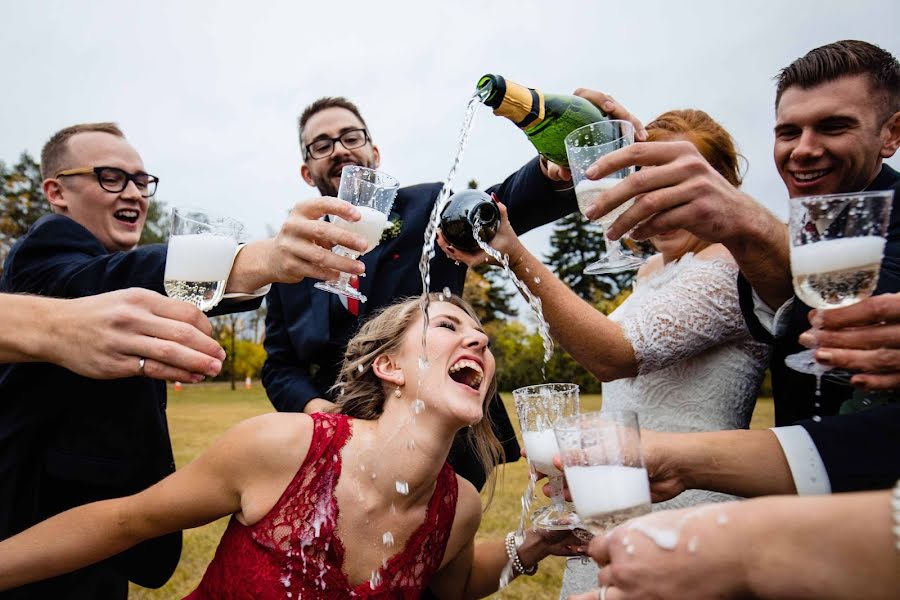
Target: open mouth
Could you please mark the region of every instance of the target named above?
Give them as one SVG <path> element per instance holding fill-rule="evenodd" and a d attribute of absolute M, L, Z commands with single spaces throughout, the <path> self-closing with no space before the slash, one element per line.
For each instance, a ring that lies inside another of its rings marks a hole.
<path fill-rule="evenodd" d="M 475 361 L 468 359 L 461 359 L 451 366 L 448 373 L 453 380 L 469 387 L 475 390 L 479 390 L 484 377 L 483 371 L 480 365 Z"/>
<path fill-rule="evenodd" d="M 336 165 L 330 170 L 330 176 L 339 178 L 341 175 L 343 167 L 350 165 L 356 166 L 357 163 L 350 161 L 345 161 Z"/>
<path fill-rule="evenodd" d="M 139 211 L 134 209 L 120 209 L 114 213 L 114 218 L 120 221 L 131 224 L 135 224 L 137 222 L 140 215 Z"/>

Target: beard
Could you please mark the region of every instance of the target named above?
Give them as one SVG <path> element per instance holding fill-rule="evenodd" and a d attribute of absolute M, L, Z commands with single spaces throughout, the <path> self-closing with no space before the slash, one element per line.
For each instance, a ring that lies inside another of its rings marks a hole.
<path fill-rule="evenodd" d="M 323 196 L 337 197 L 340 178 L 343 167 L 349 165 L 363 166 L 369 168 L 374 168 L 374 160 L 370 159 L 359 160 L 355 157 L 342 156 L 340 157 L 329 157 L 328 162 L 327 169 L 323 169 L 321 174 L 311 172 L 311 176 L 316 187 Z"/>

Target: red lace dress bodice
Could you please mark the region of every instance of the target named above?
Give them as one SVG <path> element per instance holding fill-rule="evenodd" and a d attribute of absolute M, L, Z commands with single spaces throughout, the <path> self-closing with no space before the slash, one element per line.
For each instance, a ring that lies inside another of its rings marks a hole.
<path fill-rule="evenodd" d="M 457 498 L 457 481 L 453 469 L 446 463 L 441 470 L 423 522 L 413 533 L 402 550 L 388 559 L 371 580 L 352 587 L 343 570 L 345 547 L 336 532 L 339 510 L 334 493 L 342 469 L 341 450 L 351 435 L 352 417 L 319 413 L 313 414 L 314 432 L 306 459 L 271 511 L 256 524 L 247 527 L 233 517 L 199 586 L 186 599 L 331 600 L 351 598 L 378 599 L 419 599 L 441 563 L 455 514 Z"/>

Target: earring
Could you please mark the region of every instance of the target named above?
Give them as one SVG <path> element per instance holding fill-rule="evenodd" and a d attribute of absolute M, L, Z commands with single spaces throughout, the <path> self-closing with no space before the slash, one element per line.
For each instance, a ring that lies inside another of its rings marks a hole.
<path fill-rule="evenodd" d="M 401 388 L 398 386 L 395 391 L 394 394 L 395 397 L 400 398 L 402 394 Z"/>

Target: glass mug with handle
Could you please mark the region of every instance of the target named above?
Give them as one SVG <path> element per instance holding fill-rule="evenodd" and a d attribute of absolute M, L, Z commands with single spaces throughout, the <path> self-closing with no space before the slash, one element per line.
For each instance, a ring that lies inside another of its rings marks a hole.
<path fill-rule="evenodd" d="M 177 207 L 173 208 L 164 279 L 164 286 L 167 296 L 193 304 L 205 312 L 216 306 L 223 296 L 243 227 L 241 223 L 231 218 L 213 215 L 202 209 Z"/>

